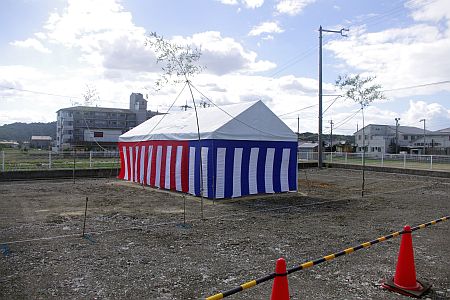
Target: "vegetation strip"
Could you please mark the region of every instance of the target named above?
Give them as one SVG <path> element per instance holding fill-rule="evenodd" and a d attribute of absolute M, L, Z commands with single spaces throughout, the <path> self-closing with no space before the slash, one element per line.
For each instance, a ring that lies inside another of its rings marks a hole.
<path fill-rule="evenodd" d="M 348 248 L 342 251 L 336 253 L 330 254 L 315 260 L 306 262 L 294 267 L 287 270 L 287 274 L 291 273 L 317 265 L 326 261 L 330 261 L 337 257 L 354 252 L 361 249 L 370 247 L 370 246 L 389 239 L 396 237 L 405 233 L 409 233 L 438 223 L 443 221 L 447 221 L 450 217 L 450 216 L 446 216 L 439 219 L 434 220 L 427 223 L 421 224 L 412 228 L 411 227 L 411 231 L 398 231 L 385 236 L 383 236 L 371 241 L 363 243 L 355 247 Z M 207 297 L 206 300 L 215 300 L 222 299 L 226 297 L 250 288 L 259 284 L 275 278 L 276 273 L 272 273 L 268 275 L 255 280 L 252 280 L 230 290 Z"/>

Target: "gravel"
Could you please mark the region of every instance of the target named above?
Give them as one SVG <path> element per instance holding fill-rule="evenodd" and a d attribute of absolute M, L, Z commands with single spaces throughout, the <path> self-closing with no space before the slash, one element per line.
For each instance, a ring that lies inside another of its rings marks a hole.
<path fill-rule="evenodd" d="M 338 169 L 309 169 L 299 171 L 300 192 L 274 195 L 262 195 L 236 199 L 214 201 L 204 198 L 202 211 L 201 199 L 176 193 L 162 191 L 115 179 L 80 179 L 74 184 L 69 180 L 6 182 L 0 185 L 0 299 L 198 299 L 228 290 L 246 282 L 272 273 L 278 257 L 284 257 L 289 268 L 402 229 L 407 224 L 414 226 L 448 215 L 450 211 L 450 179 L 370 172 L 366 172 L 366 193 L 363 199 L 360 195 L 361 171 Z M 382 289 L 379 282 L 394 275 L 400 240 L 396 238 L 289 275 L 290 299 L 409 299 Z M 443 222 L 412 233 L 417 277 L 434 285 L 424 299 L 450 299 L 449 222 Z M 231 299 L 269 299 L 271 291 L 271 281 L 228 297 Z M 81 237 L 86 196 L 88 200 L 85 238 Z"/>

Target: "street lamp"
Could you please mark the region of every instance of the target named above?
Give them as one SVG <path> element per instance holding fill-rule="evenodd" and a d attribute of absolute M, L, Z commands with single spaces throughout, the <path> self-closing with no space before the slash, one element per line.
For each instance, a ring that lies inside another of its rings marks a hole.
<path fill-rule="evenodd" d="M 322 169 L 322 161 L 323 163 L 322 154 L 322 32 L 334 33 L 338 33 L 345 37 L 348 36 L 343 32 L 347 32 L 350 30 L 348 29 L 343 28 L 340 30 L 329 30 L 323 29 L 321 25 L 319 28 L 319 109 L 318 144 L 318 167 Z"/>
<path fill-rule="evenodd" d="M 426 119 L 421 119 L 420 122 L 423 122 L 423 155 L 427 154 L 425 152 L 426 148 L 425 150 L 425 145 L 426 129 L 425 131 L 426 125 L 425 126 L 426 122 Z"/>

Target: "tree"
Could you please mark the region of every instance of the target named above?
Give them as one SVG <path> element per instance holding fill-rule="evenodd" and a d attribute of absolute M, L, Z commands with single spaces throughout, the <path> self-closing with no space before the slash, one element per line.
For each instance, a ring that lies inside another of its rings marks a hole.
<path fill-rule="evenodd" d="M 360 109 L 362 114 L 362 147 L 363 150 L 362 155 L 362 185 L 361 196 L 364 197 L 365 171 L 365 154 L 366 150 L 365 141 L 365 129 L 364 108 L 370 105 L 373 101 L 387 99 L 384 95 L 381 90 L 381 85 L 372 83 L 376 77 L 361 77 L 358 73 L 358 75 L 351 76 L 347 75 L 343 76 L 339 76 L 336 82 L 336 86 L 344 91 L 344 97 L 348 99 L 352 100 L 360 105 Z"/>
<path fill-rule="evenodd" d="M 188 82 L 190 78 L 199 73 L 205 68 L 198 64 L 201 54 L 201 49 L 188 45 L 182 46 L 169 41 L 160 36 L 156 32 L 152 32 L 146 39 L 145 46 L 150 46 L 156 55 L 157 63 L 161 63 L 163 64 L 162 68 L 163 72 L 159 79 L 156 82 L 156 90 L 158 91 L 165 85 L 171 83 L 177 83 L 185 81 Z"/>
<path fill-rule="evenodd" d="M 199 103 L 199 106 L 203 108 L 211 107 L 212 106 L 211 103 L 204 98 L 202 98 Z"/>
<path fill-rule="evenodd" d="M 151 47 L 156 54 L 157 62 L 163 64 L 162 68 L 163 72 L 159 79 L 156 82 L 156 91 L 158 91 L 165 85 L 170 83 L 174 84 L 179 83 L 184 81 L 189 88 L 196 116 L 198 139 L 200 142 L 200 132 L 197 109 L 191 85 L 190 78 L 199 73 L 205 68 L 198 64 L 201 54 L 201 49 L 188 45 L 182 46 L 169 41 L 160 36 L 156 32 L 152 32 L 146 39 L 145 46 Z M 203 218 L 203 181 L 200 180 L 201 208 L 202 220 Z M 203 178 L 202 162 L 200 157 L 199 163 L 200 173 L 200 178 Z M 187 103 L 183 107 L 187 110 L 188 106 Z"/>
<path fill-rule="evenodd" d="M 84 99 L 84 105 L 87 106 L 91 106 L 95 104 L 100 99 L 96 90 L 96 88 L 87 84 L 86 85 L 85 90 L 83 94 L 82 95 Z"/>

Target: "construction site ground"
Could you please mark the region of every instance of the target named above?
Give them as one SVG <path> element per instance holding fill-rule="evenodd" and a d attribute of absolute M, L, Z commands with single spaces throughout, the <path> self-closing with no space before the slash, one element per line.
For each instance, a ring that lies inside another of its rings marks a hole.
<path fill-rule="evenodd" d="M 0 299 L 200 299 L 235 287 L 273 272 L 276 259 L 284 257 L 289 268 L 402 229 L 407 224 L 414 226 L 448 215 L 450 211 L 450 179 L 370 172 L 366 172 L 366 194 L 361 198 L 361 171 L 338 169 L 310 169 L 299 171 L 299 192 L 214 201 L 156 189 L 114 179 L 89 179 L 61 180 L 0 182 Z M 288 275 L 291 299 L 409 299 L 382 289 L 379 282 L 394 275 L 400 241 L 399 237 Z M 424 299 L 450 299 L 450 222 L 442 222 L 413 232 L 413 240 L 417 277 L 434 285 Z M 269 299 L 272 285 L 270 281 L 233 295 L 228 299 Z M 85 237 L 81 238 L 85 209 L 86 197 L 88 197 Z"/>

